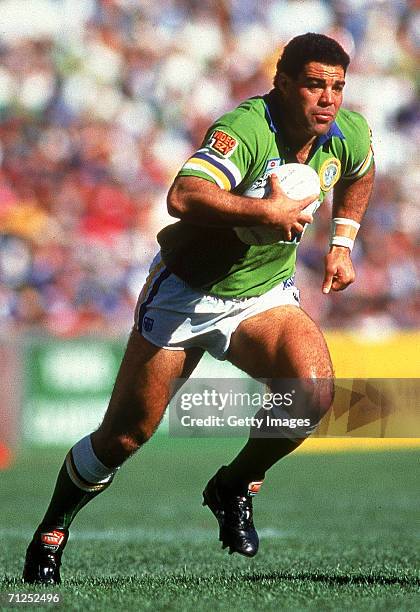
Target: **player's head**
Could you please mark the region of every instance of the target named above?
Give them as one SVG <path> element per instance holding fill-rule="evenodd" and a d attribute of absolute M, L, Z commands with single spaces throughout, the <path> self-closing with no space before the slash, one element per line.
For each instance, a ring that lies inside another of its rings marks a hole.
<path fill-rule="evenodd" d="M 345 81 L 345 75 L 350 60 L 348 55 L 336 41 L 322 34 L 308 33 L 294 38 L 286 45 L 278 62 L 274 83 L 275 89 L 280 92 L 283 103 L 283 108 L 288 114 L 287 120 L 293 128 L 303 136 L 317 136 L 327 133 L 338 112 L 342 102 L 342 93 Z"/>
<path fill-rule="evenodd" d="M 283 50 L 282 54 L 278 60 L 276 74 L 274 78 L 274 85 L 277 86 L 280 75 L 284 74 L 294 79 L 298 78 L 305 65 L 310 62 L 316 62 L 333 66 L 342 66 L 345 75 L 350 61 L 350 59 L 348 55 L 337 41 L 323 34 L 311 33 L 306 33 L 290 40 Z"/>

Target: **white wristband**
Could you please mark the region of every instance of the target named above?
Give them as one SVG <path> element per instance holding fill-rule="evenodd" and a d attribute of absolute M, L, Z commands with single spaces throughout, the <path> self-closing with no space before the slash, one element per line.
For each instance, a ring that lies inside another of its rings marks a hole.
<path fill-rule="evenodd" d="M 346 218 L 334 218 L 332 221 L 330 241 L 330 245 L 347 247 L 351 251 L 354 245 L 355 238 L 360 227 L 360 224 L 352 219 Z"/>

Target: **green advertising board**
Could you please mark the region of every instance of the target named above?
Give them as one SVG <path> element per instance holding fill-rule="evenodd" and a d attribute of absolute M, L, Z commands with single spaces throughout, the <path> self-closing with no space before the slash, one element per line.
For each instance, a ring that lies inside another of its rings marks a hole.
<path fill-rule="evenodd" d="M 24 351 L 25 368 L 25 382 L 23 432 L 25 442 L 35 444 L 69 444 L 90 432 L 98 426 L 106 409 L 125 346 L 125 342 L 116 340 L 107 340 L 91 338 L 56 340 L 42 338 L 29 340 Z"/>
<path fill-rule="evenodd" d="M 33 445 L 71 445 L 83 436 L 97 428 L 106 410 L 113 386 L 125 348 L 126 340 L 112 340 L 101 338 L 54 339 L 42 337 L 28 339 L 23 350 L 24 370 L 23 416 L 23 437 L 25 443 Z M 246 376 L 228 363 L 216 361 L 210 356 L 206 354 L 195 371 L 194 377 L 236 378 Z M 167 431 L 169 421 L 165 418 L 158 431 Z M 195 390 L 199 391 L 201 387 L 197 386 Z"/>

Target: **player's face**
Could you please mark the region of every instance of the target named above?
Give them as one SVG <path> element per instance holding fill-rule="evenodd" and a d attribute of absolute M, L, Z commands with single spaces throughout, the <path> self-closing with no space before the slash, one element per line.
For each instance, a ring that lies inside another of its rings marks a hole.
<path fill-rule="evenodd" d="M 319 136 L 327 133 L 335 119 L 342 102 L 345 76 L 343 67 L 327 65 L 317 62 L 308 62 L 296 80 L 286 76 L 282 83 L 282 92 L 288 108 L 289 115 L 295 129 L 310 136 Z"/>

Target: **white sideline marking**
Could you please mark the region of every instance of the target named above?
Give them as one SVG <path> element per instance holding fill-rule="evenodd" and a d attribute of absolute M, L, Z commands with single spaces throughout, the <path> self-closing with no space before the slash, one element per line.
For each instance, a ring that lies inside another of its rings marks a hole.
<path fill-rule="evenodd" d="M 86 541 L 95 540 L 99 541 L 132 542 L 185 542 L 213 540 L 217 533 L 216 529 L 202 529 L 168 530 L 136 528 L 128 529 L 98 530 L 76 530 L 72 531 L 71 536 L 71 541 Z M 21 529 L 3 529 L 0 529 L 0 538 L 12 537 L 18 539 L 27 540 L 31 538 L 33 534 L 33 530 Z M 262 539 L 268 538 L 272 539 L 283 538 L 293 535 L 292 531 L 287 531 L 270 528 L 265 528 L 257 530 Z"/>

